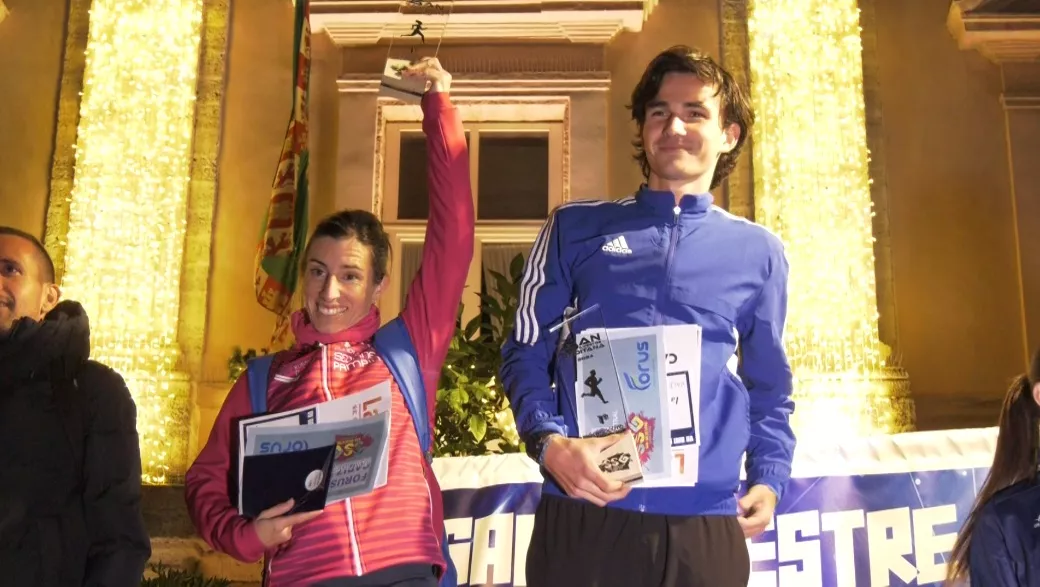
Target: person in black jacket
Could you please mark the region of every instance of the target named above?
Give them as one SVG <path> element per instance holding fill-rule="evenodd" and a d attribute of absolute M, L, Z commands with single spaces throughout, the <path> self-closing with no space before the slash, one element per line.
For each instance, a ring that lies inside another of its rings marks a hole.
<path fill-rule="evenodd" d="M 83 308 L 73 300 L 60 302 L 51 259 L 37 239 L 16 229 L 0 226 L 0 584 L 22 587 L 138 587 L 151 551 L 140 508 L 141 468 L 135 406 L 123 378 L 111 369 L 89 359 L 89 323 Z"/>

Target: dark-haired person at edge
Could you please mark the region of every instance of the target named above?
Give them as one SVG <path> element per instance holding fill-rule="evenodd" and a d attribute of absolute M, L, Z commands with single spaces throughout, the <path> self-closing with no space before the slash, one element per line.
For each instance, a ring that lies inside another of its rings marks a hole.
<path fill-rule="evenodd" d="M 79 302 L 62 300 L 52 260 L 37 238 L 12 227 L 0 226 L 0 499 L 0 584 L 21 587 L 138 587 L 152 550 L 141 512 L 141 464 L 134 402 L 120 373 L 90 359 L 89 319 Z"/>
<path fill-rule="evenodd" d="M 1040 584 L 1040 485 L 1037 478 L 1038 474 L 1040 446 L 1040 348 L 1032 358 L 1027 372 L 1018 376 L 1006 393 L 999 419 L 997 442 L 991 468 L 970 512 L 959 533 L 947 567 L 947 584 L 951 587 L 970 581 L 971 587 L 1033 587 Z"/>
<path fill-rule="evenodd" d="M 322 512 L 288 514 L 292 501 L 270 508 L 253 521 L 240 516 L 232 502 L 228 478 L 235 452 L 231 444 L 233 422 L 251 412 L 246 376 L 238 378 L 223 405 L 206 445 L 186 476 L 186 497 L 192 519 L 206 543 L 242 561 L 257 561 L 266 554 L 265 583 L 268 587 L 295 586 L 348 587 L 371 586 L 436 586 L 447 564 L 442 554 L 443 510 L 440 490 L 421 450 L 415 427 L 397 382 L 371 344 L 381 321 L 375 302 L 387 287 L 390 240 L 377 218 L 369 212 L 356 210 L 337 213 L 320 222 L 311 236 L 302 260 L 304 308 L 292 316 L 295 345 L 274 358 L 268 390 L 268 410 L 278 412 L 311 405 L 367 389 L 389 378 L 393 387 L 387 484 L 370 493 L 327 506 Z M 410 286 L 401 316 L 414 344 L 428 397 L 428 414 L 434 414 L 435 390 L 456 324 L 456 316 L 474 248 L 474 217 L 466 143 L 460 116 L 449 100 L 450 77 L 437 60 L 427 58 L 405 70 L 402 75 L 425 77 L 432 85 L 421 101 L 428 156 L 429 218 L 420 267 Z"/>
<path fill-rule="evenodd" d="M 790 475 L 795 439 L 790 425 L 792 376 L 781 340 L 786 316 L 788 264 L 780 240 L 764 228 L 714 207 L 711 192 L 732 170 L 754 120 L 746 92 L 712 58 L 688 47 L 674 47 L 654 57 L 632 93 L 631 110 L 637 127 L 636 156 L 648 181 L 634 195 L 615 201 L 570 202 L 556 209 L 543 227 L 526 264 L 513 337 L 504 345 L 501 376 L 528 452 L 546 473 L 528 554 L 526 578 L 530 587 L 745 587 L 751 566 L 745 539 L 765 530 Z M 633 488 L 607 478 L 595 466 L 598 454 L 619 438 L 577 438 L 574 360 L 554 357 L 560 335 L 548 333 L 569 308 L 586 309 L 598 303 L 607 328 L 694 324 L 702 326 L 699 475 L 696 485 Z M 749 491 L 738 500 L 739 470 L 745 452 Z"/>

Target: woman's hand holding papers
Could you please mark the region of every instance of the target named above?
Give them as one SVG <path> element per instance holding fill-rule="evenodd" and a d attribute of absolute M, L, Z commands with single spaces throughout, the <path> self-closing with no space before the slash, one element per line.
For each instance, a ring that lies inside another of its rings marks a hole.
<path fill-rule="evenodd" d="M 296 525 L 312 520 L 321 515 L 322 511 L 305 512 L 286 515 L 293 507 L 294 501 L 290 499 L 260 513 L 253 525 L 260 540 L 266 549 L 270 549 L 290 540 L 292 536 L 292 528 Z"/>

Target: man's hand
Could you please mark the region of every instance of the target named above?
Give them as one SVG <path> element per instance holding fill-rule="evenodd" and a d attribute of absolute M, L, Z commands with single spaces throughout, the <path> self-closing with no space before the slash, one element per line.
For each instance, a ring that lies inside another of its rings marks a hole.
<path fill-rule="evenodd" d="M 451 74 L 446 71 L 436 57 L 425 57 L 401 71 L 402 78 L 424 78 L 432 83 L 429 92 L 449 92 L 452 79 Z"/>
<path fill-rule="evenodd" d="M 618 481 L 608 479 L 596 466 L 597 458 L 600 453 L 620 440 L 623 435 L 581 439 L 553 436 L 545 450 L 544 467 L 561 486 L 569 496 L 584 499 L 600 507 L 604 506 L 609 502 L 624 498 L 630 492 L 630 487 Z"/>
<path fill-rule="evenodd" d="M 751 538 L 763 532 L 772 519 L 777 503 L 777 495 L 766 485 L 755 485 L 750 488 L 745 496 L 739 500 L 738 505 L 741 512 L 737 518 L 746 538 Z"/>
<path fill-rule="evenodd" d="M 294 502 L 290 498 L 289 500 L 261 512 L 253 524 L 259 538 L 266 549 L 270 549 L 291 539 L 293 526 L 309 521 L 321 515 L 322 511 L 306 512 L 288 515 L 284 515 L 292 509 Z"/>

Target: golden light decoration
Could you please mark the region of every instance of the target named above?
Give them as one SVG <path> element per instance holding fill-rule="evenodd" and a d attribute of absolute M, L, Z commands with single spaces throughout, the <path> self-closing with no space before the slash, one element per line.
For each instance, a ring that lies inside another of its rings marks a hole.
<path fill-rule="evenodd" d="M 177 342 L 179 303 L 203 6 L 202 0 L 94 0 L 91 8 L 84 83 L 76 148 L 75 181 L 71 195 L 63 288 L 65 296 L 82 302 L 91 320 L 92 356 L 124 375 L 137 406 L 144 482 L 165 483 L 169 465 L 171 421 L 167 410 L 188 389 L 186 377 L 178 371 L 180 353 Z"/>
<path fill-rule="evenodd" d="M 864 100 L 862 51 L 857 0 L 753 0 L 749 5 L 749 59 L 752 94 L 757 116 L 754 134 L 755 198 L 756 220 L 779 235 L 784 242 L 790 267 L 788 319 L 784 339 L 794 372 L 797 407 L 793 421 L 799 436 L 824 435 L 830 437 L 898 432 L 913 425 L 908 380 L 902 372 L 887 365 L 887 351 L 879 340 L 871 198 Z"/>

